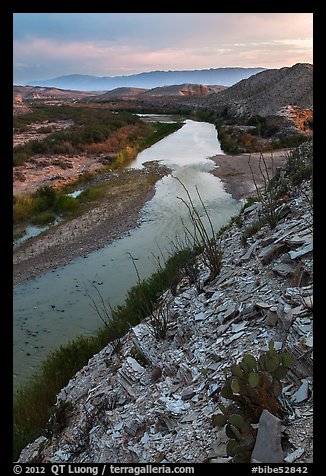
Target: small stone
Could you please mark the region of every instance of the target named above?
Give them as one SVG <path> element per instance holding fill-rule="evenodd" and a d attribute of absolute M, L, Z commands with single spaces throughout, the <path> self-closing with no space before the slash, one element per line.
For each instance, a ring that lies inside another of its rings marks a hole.
<path fill-rule="evenodd" d="M 181 420 L 181 423 L 187 423 L 195 421 L 198 417 L 198 414 L 196 413 L 188 413 L 188 414 L 184 416 Z"/>
<path fill-rule="evenodd" d="M 278 263 L 280 264 L 275 264 L 272 269 L 274 272 L 282 277 L 286 278 L 290 278 L 293 277 L 295 269 L 290 265 L 286 263 Z"/>
<path fill-rule="evenodd" d="M 272 244 L 266 247 L 260 252 L 259 257 L 264 265 L 268 264 L 277 257 L 284 252 L 287 248 L 285 244 L 281 243 L 276 244 L 272 243 Z"/>
<path fill-rule="evenodd" d="M 127 423 L 125 427 L 125 430 L 129 435 L 134 436 L 136 435 L 139 428 L 139 425 L 137 421 L 132 421 L 128 423 Z"/>
<path fill-rule="evenodd" d="M 187 400 L 192 398 L 195 394 L 195 393 L 192 389 L 188 388 L 190 389 L 184 389 L 181 394 L 181 399 L 183 400 Z"/>
<path fill-rule="evenodd" d="M 236 303 L 230 303 L 223 317 L 225 321 L 231 319 L 237 315 L 238 311 L 238 307 Z"/>
<path fill-rule="evenodd" d="M 248 325 L 248 321 L 242 321 L 241 323 L 237 324 L 232 324 L 231 327 L 232 332 L 236 333 L 241 331 Z"/>
<path fill-rule="evenodd" d="M 271 304 L 263 301 L 256 301 L 255 304 L 255 306 L 260 308 L 263 309 L 269 309 L 271 306 Z"/>
<path fill-rule="evenodd" d="M 259 203 L 255 202 L 254 204 L 248 207 L 244 208 L 243 213 L 244 215 L 249 214 L 254 210 L 260 205 Z"/>
<path fill-rule="evenodd" d="M 201 321 L 205 319 L 205 314 L 206 313 L 202 312 L 195 315 L 195 321 Z"/>
<path fill-rule="evenodd" d="M 304 343 L 305 345 L 306 346 L 310 348 L 314 347 L 313 346 L 313 336 L 311 336 L 307 338 L 306 339 Z"/>
<path fill-rule="evenodd" d="M 274 210 L 277 215 L 279 220 L 283 219 L 284 217 L 288 215 L 291 210 L 290 206 L 289 205 L 285 203 L 286 204 L 283 204 Z"/>
<path fill-rule="evenodd" d="M 277 324 L 278 318 L 277 313 L 270 310 L 268 310 L 266 317 L 266 325 L 271 326 L 269 327 L 273 327 Z"/>
<path fill-rule="evenodd" d="M 123 427 L 123 422 L 121 422 L 117 423 L 114 427 L 114 431 L 120 431 Z"/>
<path fill-rule="evenodd" d="M 240 264 L 250 260 L 250 259 L 254 253 L 259 243 L 259 241 L 255 241 L 249 248 L 244 255 L 240 257 L 239 262 Z"/>
<path fill-rule="evenodd" d="M 226 457 L 226 458 L 219 457 L 221 458 L 217 458 L 211 459 L 209 463 L 229 463 L 230 459 L 231 458 Z"/>

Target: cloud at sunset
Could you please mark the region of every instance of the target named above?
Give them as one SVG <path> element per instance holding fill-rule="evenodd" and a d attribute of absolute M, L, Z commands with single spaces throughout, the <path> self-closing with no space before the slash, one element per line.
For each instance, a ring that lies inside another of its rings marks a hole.
<path fill-rule="evenodd" d="M 74 73 L 104 76 L 128 75 L 145 71 L 161 70 L 200 69 L 237 66 L 277 68 L 292 65 L 297 62 L 312 62 L 312 39 L 313 17 L 312 13 L 235 13 L 228 14 L 218 13 L 158 13 L 50 14 L 26 14 L 14 13 L 14 80 L 22 82 L 30 80 L 43 79 Z"/>

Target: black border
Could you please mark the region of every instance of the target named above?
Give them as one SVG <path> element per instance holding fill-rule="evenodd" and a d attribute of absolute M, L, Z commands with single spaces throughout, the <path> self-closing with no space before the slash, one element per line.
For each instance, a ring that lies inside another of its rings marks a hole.
<path fill-rule="evenodd" d="M 4 84 L 1 90 L 3 103 L 2 140 L 7 145 L 3 149 L 1 173 L 1 188 L 2 218 L 5 222 L 0 235 L 3 243 L 1 248 L 3 252 L 2 265 L 2 284 L 1 288 L 4 294 L 2 317 L 2 340 L 5 344 L 2 367 L 4 373 L 1 387 L 2 409 L 3 436 L 0 448 L 1 462 L 8 462 L 10 468 L 8 474 L 12 474 L 12 321 L 9 316 L 12 315 L 12 285 L 13 281 L 12 268 L 12 167 L 11 163 L 12 149 L 12 90 L 13 80 L 12 67 L 13 49 L 12 45 L 13 31 L 13 13 L 49 13 L 53 12 L 76 13 L 90 13 L 88 3 L 65 1 L 56 1 L 52 6 L 48 3 L 35 1 L 12 1 L 9 6 L 6 1 L 1 4 L 0 30 L 3 37 L 2 42 L 2 58 L 4 65 L 1 75 L 1 80 Z M 314 121 L 314 221 L 315 227 L 323 223 L 321 209 L 324 198 L 319 196 L 322 189 L 323 172 L 324 152 L 321 148 L 322 143 L 321 136 L 322 114 L 321 93 L 323 89 L 321 83 L 323 78 L 322 71 L 323 61 L 317 58 L 324 50 L 321 33 L 323 28 L 321 9 L 312 2 L 300 6 L 296 4 L 296 12 L 312 12 L 314 16 Z M 317 377 L 320 367 L 318 359 L 321 355 L 318 348 L 324 336 L 322 332 L 322 324 L 325 317 L 320 304 L 320 286 L 324 279 L 324 275 L 322 266 L 323 232 L 318 229 L 314 239 L 315 259 L 315 301 L 317 305 L 314 333 L 315 347 L 314 358 Z M 314 386 L 314 395 L 317 399 L 315 404 L 314 433 L 317 445 L 314 456 L 314 463 L 309 465 L 309 474 L 313 473 L 315 467 L 321 463 L 322 453 L 317 446 L 321 444 L 321 437 L 324 433 L 322 428 L 317 428 L 321 423 L 320 417 L 324 410 L 322 403 L 318 400 L 322 396 L 318 377 Z M 248 465 L 230 466 L 230 472 L 240 470 L 241 474 L 250 474 Z M 288 12 L 291 8 L 282 3 L 277 5 L 273 2 L 273 9 L 277 12 Z M 250 3 L 245 7 L 251 7 L 252 12 L 261 11 L 263 5 Z M 170 9 L 165 2 L 164 7 L 169 12 L 176 8 L 175 3 Z M 94 13 L 102 12 L 103 6 L 102 2 Z M 201 464 L 195 464 L 196 470 L 200 470 Z M 152 13 L 154 5 L 149 5 Z M 119 7 L 115 12 L 122 12 Z M 97 6 L 92 2 L 93 9 Z M 111 4 L 110 11 L 115 7 Z M 134 13 L 127 8 L 128 13 Z M 183 7 L 176 12 L 183 11 Z M 149 9 L 143 9 L 144 13 Z M 222 472 L 226 469 L 224 465 Z"/>

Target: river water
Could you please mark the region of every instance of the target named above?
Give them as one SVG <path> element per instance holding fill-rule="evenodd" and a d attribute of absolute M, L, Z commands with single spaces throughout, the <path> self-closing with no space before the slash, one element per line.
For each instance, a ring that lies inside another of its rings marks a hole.
<path fill-rule="evenodd" d="M 96 292 L 93 285 L 97 286 L 103 297 L 108 298 L 113 306 L 123 303 L 128 289 L 137 283 L 137 277 L 130 254 L 135 260 L 140 277 L 144 279 L 157 269 L 158 264 L 157 257 L 162 261 L 162 254 L 167 256 L 173 247 L 173 243 L 184 238 L 184 223 L 189 223 L 187 208 L 178 197 L 187 198 L 185 191 L 175 176 L 183 183 L 191 195 L 195 206 L 204 214 L 196 191 L 197 187 L 216 231 L 227 223 L 231 216 L 237 214 L 241 204 L 225 192 L 222 181 L 209 172 L 216 166 L 208 157 L 222 153 L 215 128 L 212 124 L 186 120 L 182 128 L 140 153 L 135 161 L 129 166 L 140 168 L 145 161 L 157 160 L 171 168 L 173 172 L 157 183 L 155 197 L 144 206 L 139 226 L 113 243 L 84 257 L 79 258 L 64 267 L 45 274 L 29 282 L 18 285 L 14 288 L 14 338 L 13 347 L 14 389 L 22 384 L 30 375 L 34 373 L 49 352 L 79 335 L 90 335 L 101 326 L 101 321 L 91 306 L 89 294 L 96 298 Z"/>

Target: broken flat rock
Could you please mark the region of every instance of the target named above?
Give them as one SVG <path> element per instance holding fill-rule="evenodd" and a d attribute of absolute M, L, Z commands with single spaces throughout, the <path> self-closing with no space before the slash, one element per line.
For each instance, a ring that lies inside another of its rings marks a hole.
<path fill-rule="evenodd" d="M 282 277 L 286 278 L 290 278 L 293 277 L 295 269 L 290 265 L 286 263 L 277 263 L 279 264 L 275 264 L 272 269 L 273 271 L 274 272 Z"/>
<path fill-rule="evenodd" d="M 289 251 L 290 258 L 293 260 L 301 257 L 313 251 L 313 244 L 311 243 L 309 243 L 305 245 L 297 250 L 295 250 Z"/>
<path fill-rule="evenodd" d="M 262 249 L 261 253 L 260 251 L 259 258 L 260 258 L 262 263 L 265 265 L 269 264 L 269 263 L 287 250 L 287 246 L 283 243 L 273 243 L 268 246 Z"/>
<path fill-rule="evenodd" d="M 309 384 L 308 380 L 304 379 L 303 381 L 302 379 L 302 384 L 297 391 L 293 394 L 292 399 L 295 403 L 299 403 L 307 399 L 308 397 Z"/>
<path fill-rule="evenodd" d="M 264 409 L 259 420 L 259 425 L 255 445 L 251 457 L 251 461 L 255 460 L 261 463 L 282 463 L 284 459 L 284 453 L 281 444 L 281 420 L 274 416 L 269 411 Z"/>

